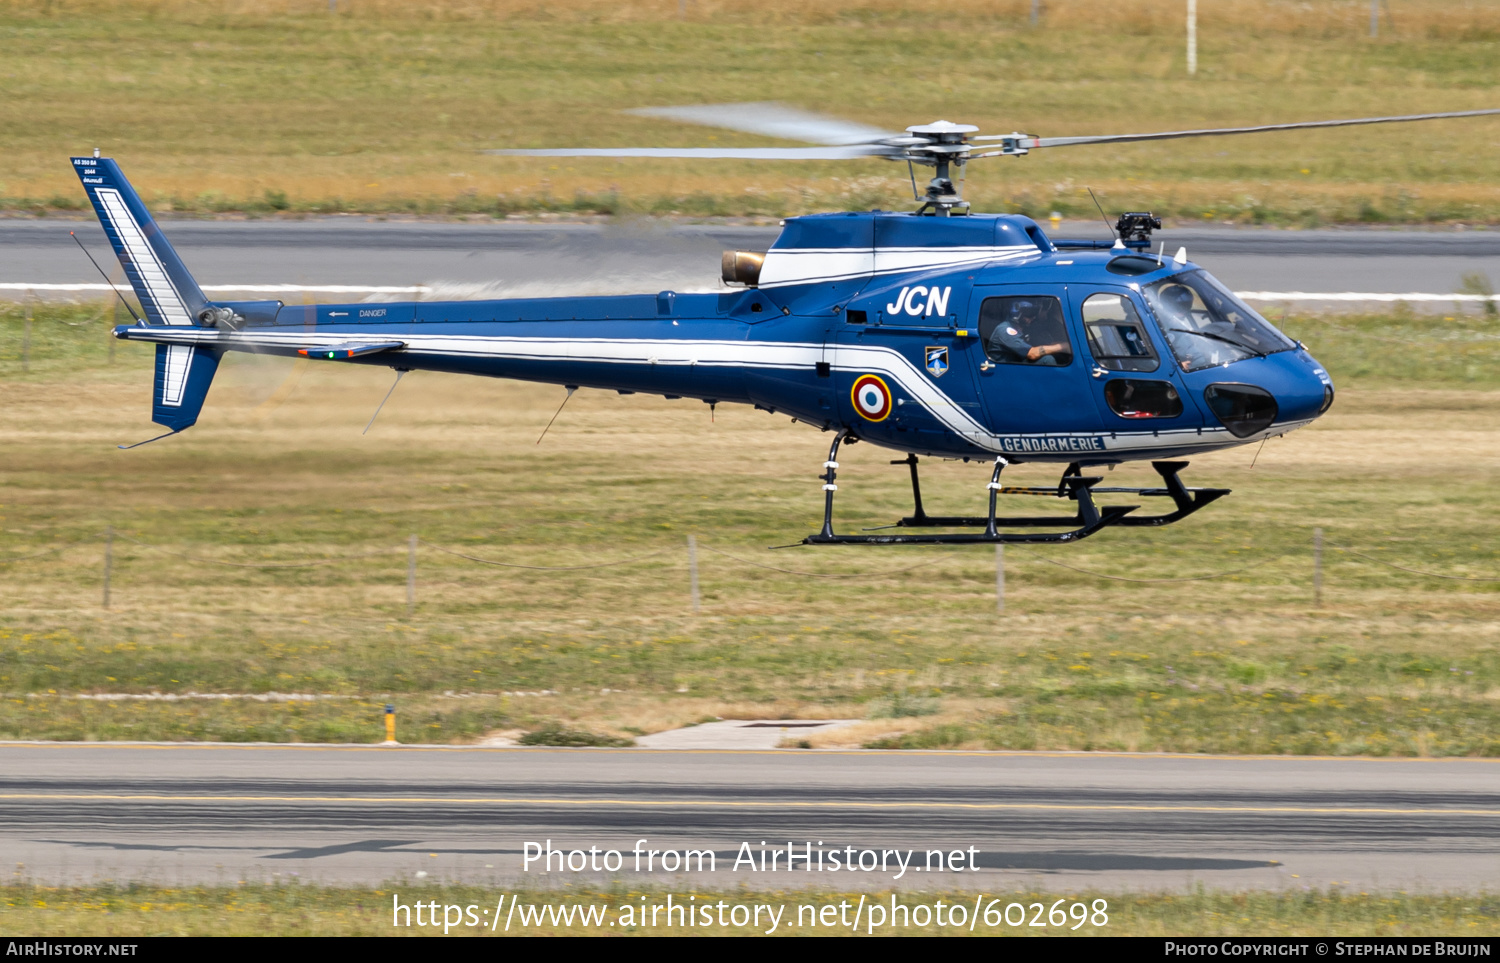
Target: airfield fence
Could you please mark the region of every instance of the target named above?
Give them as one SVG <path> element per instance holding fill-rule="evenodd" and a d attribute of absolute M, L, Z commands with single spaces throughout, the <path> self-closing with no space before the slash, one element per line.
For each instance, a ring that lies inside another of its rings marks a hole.
<path fill-rule="evenodd" d="M 196 563 L 244 569 L 280 570 L 328 566 L 386 556 L 407 556 L 407 608 L 414 610 L 417 599 L 418 550 L 422 548 L 482 565 L 539 572 L 582 572 L 627 566 L 675 554 L 682 550 L 675 547 L 609 561 L 563 566 L 533 565 L 482 557 L 427 541 L 414 532 L 404 545 L 350 554 L 291 561 L 267 561 L 249 562 L 218 558 L 148 542 L 107 528 L 103 531 L 27 554 L 0 557 L 0 566 L 15 565 L 52 556 L 87 545 L 103 543 L 101 599 L 104 608 L 110 608 L 116 538 L 154 552 Z M 876 579 L 907 573 L 960 556 L 960 551 L 949 551 L 911 565 L 866 572 L 812 572 L 771 565 L 705 545 L 690 535 L 686 545 L 690 597 L 694 614 L 701 611 L 698 565 L 698 549 L 743 565 L 804 578 L 827 579 Z M 1019 543 L 1010 547 L 1040 562 L 1096 579 L 1141 584 L 1163 584 L 1205 581 L 1236 576 L 1301 553 L 1285 552 L 1230 569 L 1185 576 L 1160 578 L 1119 575 L 1090 569 L 1057 560 Z M 1382 559 L 1348 546 L 1326 546 L 1346 557 L 1422 578 L 1479 583 L 1500 582 L 1500 575 L 1459 575 L 1422 570 Z M 1322 528 L 1314 528 L 1311 549 L 1314 606 L 1321 606 L 1325 548 Z M 1005 611 L 1005 544 L 997 543 L 995 557 L 997 611 Z"/>

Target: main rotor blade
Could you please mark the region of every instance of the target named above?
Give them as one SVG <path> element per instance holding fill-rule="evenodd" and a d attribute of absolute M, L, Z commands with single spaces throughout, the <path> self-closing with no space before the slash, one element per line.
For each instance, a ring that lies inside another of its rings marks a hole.
<path fill-rule="evenodd" d="M 777 160 L 838 160 L 864 157 L 900 154 L 900 149 L 876 145 L 802 148 L 611 148 L 501 149 L 485 150 L 485 154 L 504 156 L 558 157 L 675 158 Z"/>
<path fill-rule="evenodd" d="M 897 135 L 842 118 L 827 116 L 773 102 L 673 106 L 633 109 L 625 113 L 740 131 L 783 139 L 828 145 L 849 145 L 875 142 Z"/>
<path fill-rule="evenodd" d="M 1500 108 L 1439 113 L 1318 121 L 1234 128 L 1204 129 L 1168 132 L 1066 137 L 1022 138 L 1018 146 L 1027 148 L 1055 147 L 1099 143 L 1120 143 L 1304 129 L 1391 123 L 1492 115 L 1500 114 Z M 1005 135 L 971 137 L 971 141 L 989 141 L 1008 139 Z"/>

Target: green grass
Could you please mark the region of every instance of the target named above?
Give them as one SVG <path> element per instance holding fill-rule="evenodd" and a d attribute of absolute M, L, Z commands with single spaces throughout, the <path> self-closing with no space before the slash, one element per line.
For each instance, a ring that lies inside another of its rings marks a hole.
<path fill-rule="evenodd" d="M 1492 495 L 1500 467 L 1492 437 L 1499 409 L 1497 322 L 1480 316 L 1290 317 L 1284 324 L 1330 368 L 1341 393 L 1327 418 L 1282 440 L 1195 460 L 1188 480 L 1236 490 L 1192 519 L 1164 529 L 1108 532 L 1069 548 L 1007 549 L 1007 611 L 996 616 L 992 550 L 764 550 L 813 530 L 821 508 L 815 473 L 827 438 L 761 412 L 725 405 L 712 424 L 701 404 L 581 392 L 540 446 L 535 439 L 559 400 L 553 389 L 421 373 L 405 380 L 369 436 L 359 432 L 388 385 L 382 372 L 230 356 L 200 424 L 183 436 L 128 453 L 112 446 L 147 436 L 150 351 L 121 343 L 110 362 L 106 308 L 37 307 L 27 372 L 19 361 L 24 322 L 15 306 L 0 318 L 0 402 L 7 412 L 0 469 L 0 561 L 59 546 L 56 554 L 0 565 L 0 737 L 379 742 L 383 704 L 396 703 L 402 742 L 465 742 L 494 732 L 534 741 L 619 739 L 712 718 L 864 718 L 841 739 L 882 746 L 1426 755 L 1500 755 L 1500 582 L 1421 578 L 1355 555 L 1449 576 L 1500 576 Z M 851 530 L 905 513 L 910 492 L 888 453 L 859 444 L 845 451 L 839 524 Z M 933 463 L 923 477 L 929 510 L 976 506 L 988 468 Z M 108 694 L 326 694 L 320 701 L 77 699 Z M 525 565 L 572 566 L 652 556 L 620 567 L 551 572 L 479 565 L 429 546 Z M 704 611 L 690 612 L 684 538 L 698 536 Z M 1217 581 L 1139 583 L 1104 580 L 1050 562 L 1128 578 L 1180 578 L 1256 566 Z M 1322 606 L 1313 605 L 1311 537 L 1316 525 L 1327 538 Z M 420 532 L 416 608 L 406 609 L 406 538 Z M 111 608 L 101 607 L 104 528 L 114 527 Z M 1050 470 L 1017 465 L 1018 480 L 1043 482 Z M 1141 468 L 1123 467 L 1109 481 L 1148 481 Z"/>
<path fill-rule="evenodd" d="M 1042 135 L 1162 130 L 1496 106 L 1500 4 L 1411 0 L 1374 41 L 1356 4 L 1269 0 L 1207 5 L 1201 13 L 1199 74 L 1185 75 L 1180 1 L 1146 0 L 1126 6 L 1055 0 L 1040 28 L 1027 25 L 1028 3 L 838 0 L 812 5 L 773 0 L 747 7 L 693 0 L 682 19 L 672 2 L 465 0 L 407 4 L 359 0 L 330 17 L 323 2 L 30 0 L 0 7 L 0 128 L 5 131 L 0 208 L 37 212 L 82 210 L 84 200 L 65 157 L 97 147 L 118 158 L 157 211 L 278 215 L 351 211 L 495 216 L 542 212 L 764 216 L 910 204 L 906 170 L 884 162 L 796 163 L 524 160 L 483 156 L 481 150 L 503 146 L 749 145 L 764 139 L 630 116 L 623 109 L 663 104 L 780 100 L 897 130 L 938 117 Z M 1023 159 L 978 161 L 966 188 L 979 209 L 1094 218 L 1090 185 L 1111 209 L 1152 209 L 1173 218 L 1287 224 L 1500 220 L 1500 193 L 1493 167 L 1500 121 L 1492 118 L 1409 126 L 1045 150 Z"/>
<path fill-rule="evenodd" d="M 1436 384 L 1487 389 L 1495 385 L 1500 367 L 1500 322 L 1484 312 L 1438 316 L 1414 314 L 1407 306 L 1398 305 L 1395 311 L 1381 315 L 1360 316 L 1340 315 L 1285 319 L 1285 330 L 1293 337 L 1302 339 L 1331 372 L 1335 372 L 1340 384 L 1377 385 L 1394 389 L 1401 385 Z M 1270 312 L 1278 323 L 1283 319 Z"/>
<path fill-rule="evenodd" d="M 370 888 L 258 883 L 177 888 L 137 883 L 80 887 L 46 887 L 23 884 L 0 886 L 0 934 L 33 936 L 284 935 L 352 936 L 359 935 L 442 936 L 443 926 L 391 926 L 392 896 L 409 905 L 417 900 L 475 908 L 475 917 L 502 897 L 516 897 L 521 905 L 587 905 L 607 908 L 606 920 L 617 918 L 624 906 L 665 900 L 667 891 L 575 888 L 552 891 L 519 891 L 460 885 L 390 883 Z M 1043 904 L 1107 901 L 1107 924 L 1041 928 L 975 925 L 974 935 L 997 935 L 1483 937 L 1500 933 L 1500 902 L 1486 894 L 1391 894 L 1321 890 L 1239 893 L 1201 889 L 1181 894 L 1018 891 L 988 895 L 985 906 L 998 895 L 997 914 L 1010 903 Z M 756 903 L 785 906 L 777 935 L 850 935 L 850 928 L 796 925 L 797 908 L 859 903 L 861 893 L 810 891 L 762 893 L 697 889 L 673 892 L 674 898 L 739 904 Z M 519 927 L 513 921 L 510 934 L 471 926 L 454 926 L 449 936 L 583 935 L 601 931 L 575 924 Z M 901 904 L 957 904 L 972 909 L 975 893 L 895 893 Z M 970 935 L 966 928 L 930 926 L 902 928 L 876 925 L 872 932 L 884 935 Z M 663 927 L 606 927 L 609 935 L 683 935 Z M 750 930 L 716 923 L 684 931 L 693 935 L 730 935 Z M 869 893 L 864 898 L 890 905 L 892 893 Z"/>
<path fill-rule="evenodd" d="M 555 722 L 551 722 L 523 735 L 518 741 L 520 745 L 575 747 L 608 746 L 628 746 L 633 744 L 633 740 L 627 738 L 604 736 L 586 730 L 574 729 Z"/>
<path fill-rule="evenodd" d="M 1416 314 L 1408 305 L 1398 304 L 1389 313 L 1287 315 L 1282 308 L 1267 308 L 1265 314 L 1289 335 L 1300 340 L 1335 374 L 1341 387 L 1386 388 L 1410 383 L 1435 388 L 1500 389 L 1500 318 L 1474 306 L 1440 315 Z M 90 304 L 0 302 L 0 380 L 13 384 L 28 381 L 54 382 L 81 371 L 92 379 L 115 378 L 137 387 L 143 364 L 149 364 L 151 347 L 119 342 L 110 335 L 114 326 L 131 320 L 118 302 Z M 248 361 L 244 356 L 231 355 L 229 363 Z"/>

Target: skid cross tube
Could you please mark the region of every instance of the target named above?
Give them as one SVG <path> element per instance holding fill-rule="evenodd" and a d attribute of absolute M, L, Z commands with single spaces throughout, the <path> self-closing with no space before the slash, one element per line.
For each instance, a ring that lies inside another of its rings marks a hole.
<path fill-rule="evenodd" d="M 1073 516 L 994 516 L 995 527 L 1054 527 L 1071 524 L 1080 528 L 1091 526 L 1111 508 L 1097 506 L 1092 496 L 1098 492 L 1093 486 L 1102 479 L 1095 477 L 1068 476 L 1060 487 L 1062 494 L 1057 489 L 1022 486 L 999 486 L 991 491 L 992 502 L 998 495 L 1024 495 L 1073 499 L 1078 501 L 1078 508 Z M 891 527 L 911 528 L 922 527 L 983 527 L 988 531 L 990 527 L 990 516 L 938 516 L 924 515 L 904 518 Z M 1139 506 L 1131 506 L 1123 511 L 1133 511 Z M 1124 512 L 1115 512 L 1116 516 L 1123 518 Z"/>
<path fill-rule="evenodd" d="M 906 533 L 842 535 L 833 530 L 833 508 L 839 449 L 849 433 L 841 430 L 833 440 L 822 476 L 825 498 L 823 526 L 817 534 L 804 539 L 804 544 L 957 544 L 1023 542 L 1042 543 L 1075 541 L 1113 524 L 1123 527 L 1155 527 L 1175 523 L 1229 493 L 1230 489 L 1186 488 L 1178 475 L 1188 462 L 1166 461 L 1151 463 L 1164 484 L 1154 488 L 1098 487 L 1102 477 L 1083 475 L 1080 463 L 1068 464 L 1055 487 L 1005 486 L 999 480 L 1008 460 L 998 455 L 987 487 L 988 509 L 985 516 L 927 515 L 922 500 L 916 454 L 890 463 L 909 467 L 915 512 L 886 528 L 983 528 L 980 533 Z M 1063 498 L 1077 502 L 1074 516 L 1001 516 L 996 513 L 1000 494 Z M 1133 516 L 1139 506 L 1098 506 L 1094 497 L 1103 494 L 1127 494 L 1142 497 L 1170 497 L 1176 510 L 1158 515 Z M 1010 533 L 1001 529 L 1070 527 L 1066 532 Z"/>
<path fill-rule="evenodd" d="M 1163 479 L 1164 488 L 1131 489 L 1127 488 L 1099 488 L 1094 490 L 1099 493 L 1129 493 L 1144 497 L 1170 497 L 1176 506 L 1176 511 L 1153 516 L 1134 516 L 1122 520 L 1119 524 L 1132 527 L 1152 527 L 1170 524 L 1182 519 L 1231 492 L 1231 489 L 1205 488 L 1188 488 L 1180 481 L 1179 472 L 1190 464 L 1183 461 L 1153 462 L 1152 466 Z"/>
<path fill-rule="evenodd" d="M 996 456 L 991 480 L 987 486 L 988 494 L 988 510 L 985 535 L 991 539 L 998 535 L 996 516 L 998 492 L 1002 487 L 999 482 L 1002 471 L 1008 463 L 1002 456 Z"/>
<path fill-rule="evenodd" d="M 909 466 L 915 508 L 913 518 L 923 519 L 927 517 L 923 506 L 918 471 L 918 456 L 914 453 L 909 453 L 906 459 L 891 461 L 892 466 L 904 464 Z"/>
<path fill-rule="evenodd" d="M 846 431 L 840 431 L 835 436 L 830 448 L 828 457 L 824 465 L 825 472 L 822 476 L 825 499 L 823 527 L 818 538 L 834 539 L 833 524 L 833 510 L 834 494 L 837 490 L 836 473 L 838 466 L 837 457 L 840 446 L 847 435 Z"/>
<path fill-rule="evenodd" d="M 1156 527 L 1176 522 L 1229 493 L 1230 489 L 1186 488 L 1177 475 L 1188 462 L 1153 462 L 1153 467 L 1162 478 L 1165 488 L 1098 487 L 1101 477 L 1082 477 L 1078 463 L 1068 464 L 1056 487 L 1004 486 L 992 490 L 992 501 L 994 494 L 1023 495 L 1075 499 L 1080 504 L 1073 518 L 1053 516 L 1004 517 L 995 519 L 997 525 L 1007 527 L 1049 527 L 1070 524 L 1083 528 L 1091 524 L 1097 515 L 1109 510 L 1097 508 L 1092 496 L 1104 494 L 1128 494 L 1143 497 L 1171 497 L 1176 507 L 1174 512 L 1148 516 L 1122 515 L 1113 524 L 1125 527 Z M 911 516 L 899 520 L 895 527 L 983 527 L 990 530 L 989 516 L 942 516 L 925 514 L 918 501 L 918 510 Z M 911 469 L 915 480 L 916 468 L 913 463 Z"/>
<path fill-rule="evenodd" d="M 833 498 L 836 491 L 837 453 L 847 434 L 841 431 L 833 441 L 821 476 L 825 497 L 823 525 L 821 531 L 804 539 L 803 544 L 966 544 L 1015 542 L 1032 543 L 1053 543 L 1075 541 L 1120 521 L 1138 506 L 1110 506 L 1100 509 L 1093 501 L 1091 489 L 1101 478 L 1066 475 L 1058 489 L 1007 488 L 998 481 L 1007 462 L 1003 457 L 997 457 L 988 487 L 988 513 L 983 517 L 927 516 L 921 506 L 915 454 L 891 464 L 907 464 L 911 471 L 917 515 L 889 527 L 984 527 L 983 533 L 839 534 L 833 530 Z M 1078 510 L 1074 517 L 1005 518 L 997 516 L 998 495 L 1004 493 L 1044 494 L 1059 497 L 1059 490 L 1078 502 Z M 1059 527 L 1073 525 L 1070 531 L 1025 533 L 1003 532 L 1000 527 Z"/>

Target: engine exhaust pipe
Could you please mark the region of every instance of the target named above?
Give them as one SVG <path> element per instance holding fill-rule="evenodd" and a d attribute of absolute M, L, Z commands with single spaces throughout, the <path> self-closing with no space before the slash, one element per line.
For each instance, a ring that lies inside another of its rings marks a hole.
<path fill-rule="evenodd" d="M 738 251 L 725 251 L 722 256 L 722 277 L 725 282 L 744 284 L 752 287 L 757 285 L 764 260 L 766 256 L 766 252 Z"/>

